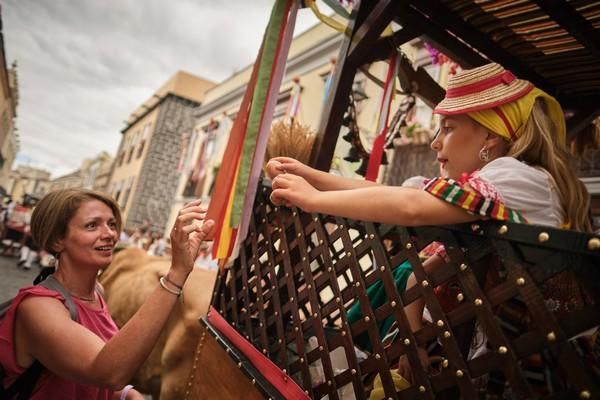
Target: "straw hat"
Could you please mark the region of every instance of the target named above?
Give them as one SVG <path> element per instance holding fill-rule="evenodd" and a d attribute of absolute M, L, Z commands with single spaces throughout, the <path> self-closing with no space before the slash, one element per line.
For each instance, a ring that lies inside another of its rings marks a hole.
<path fill-rule="evenodd" d="M 524 96 L 533 89 L 534 85 L 527 81 L 518 79 L 509 71 L 505 69 L 500 65 L 495 63 L 491 63 L 480 67 L 463 71 L 450 78 L 446 92 L 446 97 L 434 108 L 434 113 L 445 115 L 453 115 L 489 109 L 514 101 Z"/>

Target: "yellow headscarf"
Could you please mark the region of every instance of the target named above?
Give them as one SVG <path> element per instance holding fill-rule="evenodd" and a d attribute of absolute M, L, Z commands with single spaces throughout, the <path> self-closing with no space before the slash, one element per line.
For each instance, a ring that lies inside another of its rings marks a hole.
<path fill-rule="evenodd" d="M 515 140 L 523 133 L 523 128 L 529 117 L 536 99 L 541 98 L 546 102 L 548 115 L 554 123 L 558 130 L 556 134 L 557 143 L 561 145 L 565 145 L 566 131 L 566 126 L 563 111 L 560 105 L 556 99 L 535 86 L 529 93 L 517 100 L 489 109 L 467 113 L 467 115 L 488 129 L 508 140 Z"/>

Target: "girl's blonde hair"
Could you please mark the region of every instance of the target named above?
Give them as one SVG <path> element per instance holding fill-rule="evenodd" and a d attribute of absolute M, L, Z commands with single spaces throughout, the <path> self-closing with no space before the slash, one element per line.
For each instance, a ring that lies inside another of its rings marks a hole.
<path fill-rule="evenodd" d="M 546 170 L 552 177 L 561 202 L 565 224 L 568 228 L 589 233 L 592 229 L 589 216 L 590 202 L 590 196 L 585 186 L 575 173 L 569 161 L 570 155 L 565 147 L 557 142 L 554 138 L 556 128 L 553 121 L 548 117 L 545 104 L 541 99 L 536 100 L 529 118 L 524 127 L 522 135 L 515 141 L 509 144 L 508 155 L 525 162 L 532 166 L 537 166 Z"/>

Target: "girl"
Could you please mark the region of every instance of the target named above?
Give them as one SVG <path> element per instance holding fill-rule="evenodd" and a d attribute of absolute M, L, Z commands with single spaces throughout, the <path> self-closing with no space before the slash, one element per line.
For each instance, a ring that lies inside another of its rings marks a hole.
<path fill-rule="evenodd" d="M 484 219 L 508 220 L 585 231 L 591 231 L 589 216 L 589 195 L 569 164 L 565 143 L 566 129 L 562 109 L 556 100 L 527 81 L 518 79 L 500 65 L 494 63 L 458 73 L 450 79 L 445 98 L 433 111 L 441 116 L 441 127 L 430 145 L 440 165 L 441 176 L 423 182 L 418 189 L 410 187 L 392 187 L 335 176 L 309 167 L 289 158 L 274 158 L 268 162 L 266 169 L 273 182 L 272 202 L 277 205 L 294 205 L 308 212 L 317 212 L 361 220 L 408 226 L 455 224 Z M 395 275 L 398 291 L 412 286 L 416 283 L 409 264 L 399 266 Z M 412 330 L 418 330 L 422 323 L 423 301 L 416 301 L 405 307 Z M 428 273 L 444 265 L 444 250 L 441 246 L 423 265 Z M 400 374 L 410 377 L 410 368 L 404 357 L 400 362 Z M 422 351 L 422 362 L 427 363 L 426 353 Z"/>

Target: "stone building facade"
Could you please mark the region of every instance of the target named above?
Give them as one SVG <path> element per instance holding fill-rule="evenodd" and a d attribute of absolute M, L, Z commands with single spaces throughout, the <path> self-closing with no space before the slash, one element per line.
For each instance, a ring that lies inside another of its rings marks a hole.
<path fill-rule="evenodd" d="M 132 192 L 130 211 L 127 215 L 126 226 L 131 227 L 138 226 L 148 221 L 152 227 L 160 231 L 164 230 L 168 219 L 171 205 L 176 192 L 179 176 L 177 168 L 181 151 L 180 147 L 183 134 L 192 130 L 192 111 L 200 104 L 192 100 L 170 94 L 162 101 L 154 130 L 148 145 L 148 154 L 141 168 L 136 190 Z"/>

